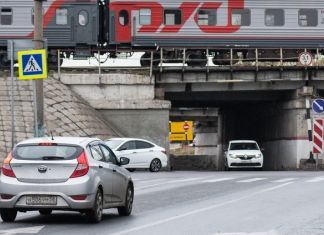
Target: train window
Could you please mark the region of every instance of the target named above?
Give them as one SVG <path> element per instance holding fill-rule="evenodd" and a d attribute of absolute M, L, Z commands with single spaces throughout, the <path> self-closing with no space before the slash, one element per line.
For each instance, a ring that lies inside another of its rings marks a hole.
<path fill-rule="evenodd" d="M 266 9 L 265 12 L 265 25 L 268 26 L 283 26 L 284 24 L 284 10 L 280 9 Z"/>
<path fill-rule="evenodd" d="M 119 13 L 119 23 L 123 26 L 124 26 L 128 25 L 129 19 L 129 15 L 127 10 L 121 10 Z"/>
<path fill-rule="evenodd" d="M 140 25 L 150 25 L 151 23 L 151 9 L 140 9 L 140 19 L 139 21 Z"/>
<path fill-rule="evenodd" d="M 88 24 L 89 18 L 88 12 L 84 10 L 81 10 L 79 13 L 79 18 L 78 16 L 79 20 L 79 25 L 84 26 L 86 26 Z"/>
<path fill-rule="evenodd" d="M 233 9 L 232 12 L 232 25 L 249 26 L 250 26 L 251 22 L 251 14 L 249 9 Z"/>
<path fill-rule="evenodd" d="M 56 24 L 59 25 L 67 25 L 68 21 L 68 17 L 67 16 L 68 10 L 66 9 L 57 9 L 56 12 Z"/>
<path fill-rule="evenodd" d="M 300 26 L 309 27 L 313 27 L 318 25 L 318 11 L 315 9 L 300 9 L 299 12 L 298 17 L 298 21 Z"/>
<path fill-rule="evenodd" d="M 177 25 L 181 24 L 181 10 L 174 9 L 164 10 L 164 24 L 167 25 Z"/>
<path fill-rule="evenodd" d="M 1 10 L 0 17 L 0 21 L 2 25 L 10 25 L 12 24 L 13 12 L 11 8 L 2 8 Z"/>
<path fill-rule="evenodd" d="M 198 25 L 203 25 L 212 26 L 217 24 L 217 14 L 216 9 L 200 9 L 198 12 Z"/>

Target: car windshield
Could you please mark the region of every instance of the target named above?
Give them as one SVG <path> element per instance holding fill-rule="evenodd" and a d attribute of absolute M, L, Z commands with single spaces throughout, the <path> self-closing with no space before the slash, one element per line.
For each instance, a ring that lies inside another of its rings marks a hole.
<path fill-rule="evenodd" d="M 77 158 L 81 153 L 83 150 L 83 148 L 78 146 L 60 145 L 47 146 L 45 145 L 24 145 L 20 146 L 17 146 L 14 150 L 13 154 L 14 158 L 18 159 L 29 160 L 69 160 Z"/>
<path fill-rule="evenodd" d="M 107 146 L 112 149 L 114 149 L 120 145 L 123 141 L 124 140 L 110 140 L 106 141 Z"/>
<path fill-rule="evenodd" d="M 259 149 L 256 143 L 231 143 L 230 148 L 230 150 L 259 150 Z"/>

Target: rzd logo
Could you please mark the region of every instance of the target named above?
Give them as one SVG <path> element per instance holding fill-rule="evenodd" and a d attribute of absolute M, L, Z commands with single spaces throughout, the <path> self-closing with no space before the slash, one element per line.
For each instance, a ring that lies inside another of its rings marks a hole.
<path fill-rule="evenodd" d="M 215 11 L 221 7 L 223 3 L 219 2 L 183 2 L 179 8 L 182 13 L 182 20 L 181 24 L 177 25 L 164 25 L 164 9 L 160 3 L 156 2 L 114 2 L 110 4 L 110 9 L 117 14 L 122 10 L 127 10 L 130 15 L 132 10 L 147 9 L 151 9 L 151 25 L 145 25 L 140 28 L 139 32 L 156 32 L 163 25 L 163 26 L 160 32 L 163 33 L 176 33 L 180 31 L 183 26 L 194 12 L 197 12 L 197 9 L 202 10 L 215 10 Z M 240 27 L 239 25 L 232 25 L 232 9 L 244 9 L 244 0 L 229 0 L 227 10 L 227 25 L 222 26 L 212 25 L 198 25 L 198 12 L 194 16 L 194 20 L 196 24 L 202 32 L 207 33 L 233 33 L 237 31 Z"/>

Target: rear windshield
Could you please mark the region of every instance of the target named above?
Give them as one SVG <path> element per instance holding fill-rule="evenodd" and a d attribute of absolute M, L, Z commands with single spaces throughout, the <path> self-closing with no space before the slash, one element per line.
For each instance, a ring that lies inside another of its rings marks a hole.
<path fill-rule="evenodd" d="M 120 145 L 123 141 L 124 140 L 109 140 L 105 142 L 107 146 L 111 148 L 112 149 L 114 149 Z"/>
<path fill-rule="evenodd" d="M 230 150 L 259 150 L 259 149 L 256 143 L 231 143 L 230 148 Z"/>
<path fill-rule="evenodd" d="M 83 148 L 79 146 L 67 145 L 42 146 L 39 145 L 20 145 L 22 146 L 18 146 L 14 149 L 13 156 L 13 157 L 17 159 L 32 160 L 69 160 L 77 158 L 81 153 L 83 150 Z"/>

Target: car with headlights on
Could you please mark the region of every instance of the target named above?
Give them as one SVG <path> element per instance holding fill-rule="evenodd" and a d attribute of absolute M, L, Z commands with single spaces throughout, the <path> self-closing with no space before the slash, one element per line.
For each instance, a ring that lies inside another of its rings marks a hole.
<path fill-rule="evenodd" d="M 230 140 L 228 147 L 225 151 L 224 155 L 225 159 L 225 169 L 228 170 L 232 168 L 243 168 L 241 167 L 257 168 L 262 169 L 263 165 L 263 155 L 261 150 L 259 146 L 256 141 L 252 140 L 232 140 L 231 142 Z"/>
<path fill-rule="evenodd" d="M 136 169 L 148 169 L 152 172 L 157 172 L 161 170 L 161 168 L 166 167 L 168 163 L 168 159 L 165 148 L 159 146 L 149 141 L 143 139 L 131 138 L 112 138 L 105 141 L 105 142 L 114 152 L 118 158 L 126 157 L 130 160 L 129 164 L 125 167 L 131 171 L 133 171 Z"/>
<path fill-rule="evenodd" d="M 3 221 L 8 222 L 13 222 L 17 216 L 17 212 L 22 212 L 38 210 L 41 215 L 49 215 L 54 210 L 65 210 L 78 211 L 87 216 L 91 222 L 99 222 L 102 218 L 103 209 L 110 208 L 117 208 L 120 215 L 127 216 L 131 214 L 133 202 L 134 190 L 132 179 L 129 172 L 121 166 L 128 163 L 129 159 L 123 157 L 118 160 L 111 149 L 102 141 L 96 138 L 78 137 L 43 137 L 41 138 L 35 138 L 23 141 L 17 144 L 4 161 L 1 169 L 0 186 L 0 214 Z"/>

